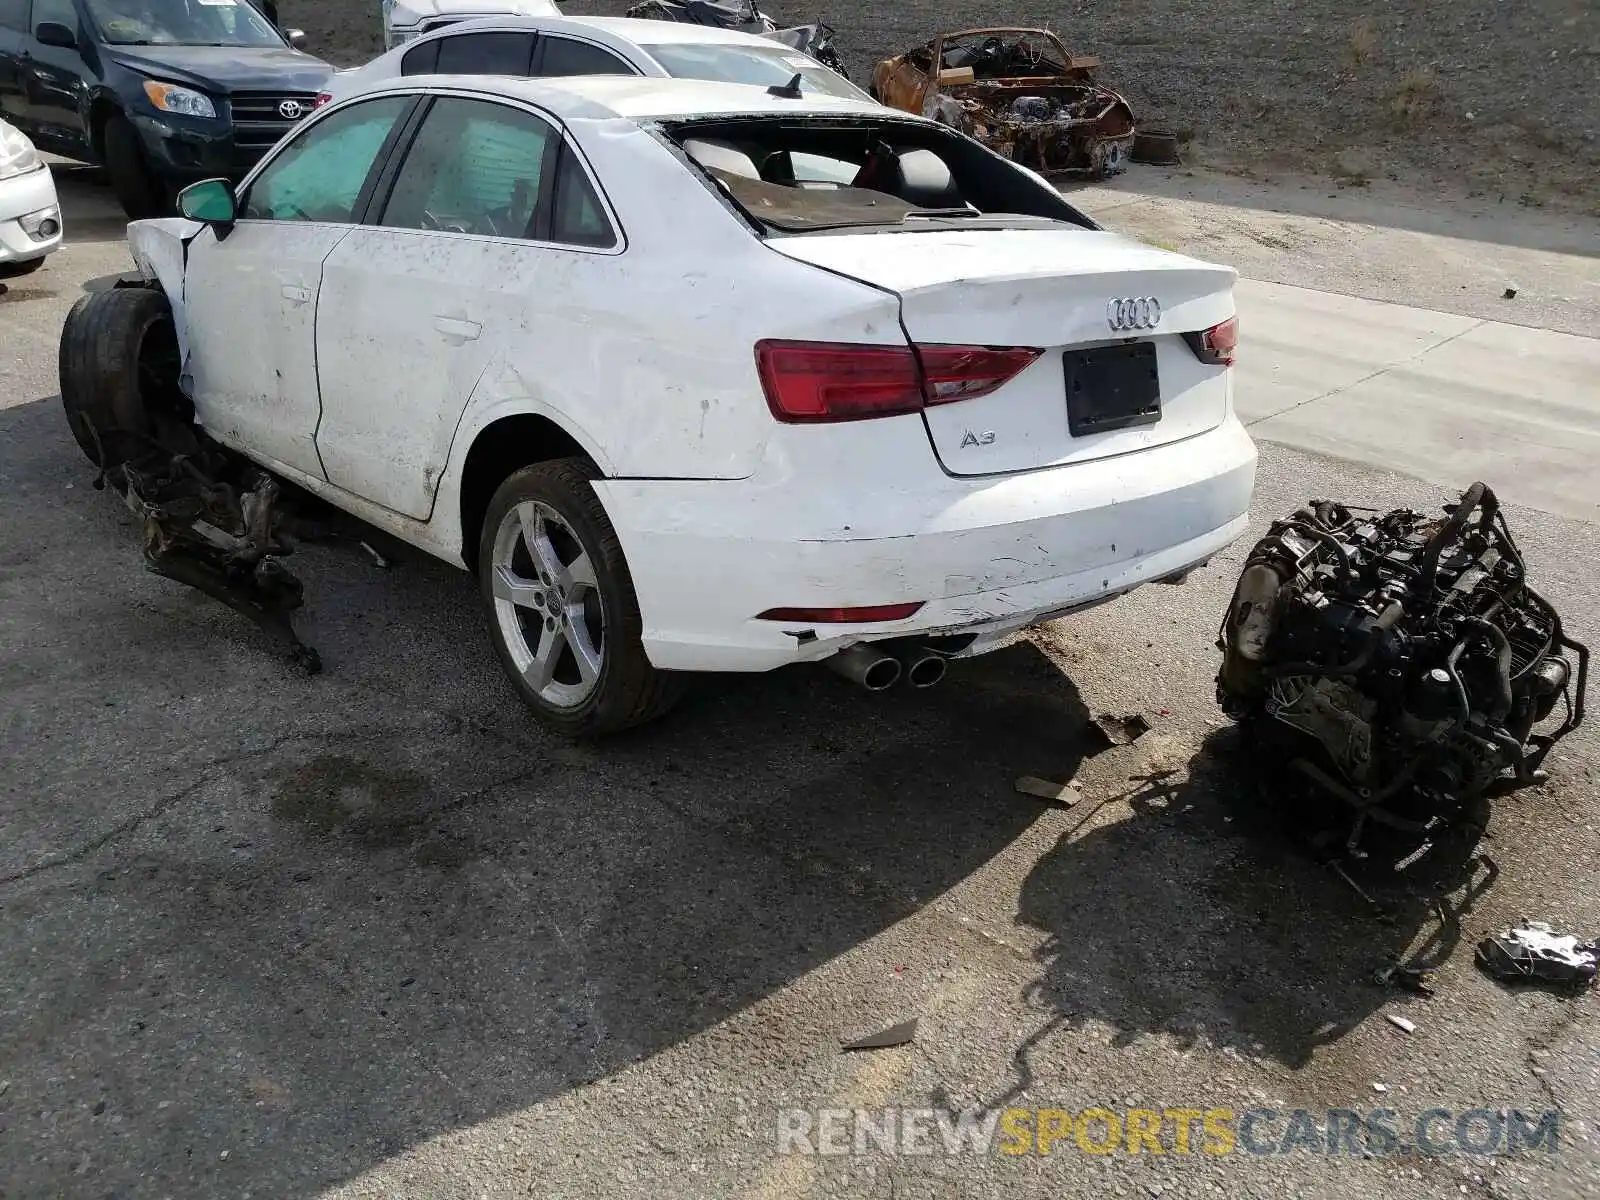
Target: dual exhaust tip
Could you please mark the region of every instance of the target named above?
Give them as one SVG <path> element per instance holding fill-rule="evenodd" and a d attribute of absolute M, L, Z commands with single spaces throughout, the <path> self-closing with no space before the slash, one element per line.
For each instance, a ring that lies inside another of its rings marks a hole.
<path fill-rule="evenodd" d="M 857 643 L 823 661 L 827 666 L 842 676 L 860 685 L 870 692 L 884 692 L 894 687 L 903 679 L 916 689 L 930 688 L 941 682 L 946 674 L 947 660 L 945 656 L 927 646 Z"/>

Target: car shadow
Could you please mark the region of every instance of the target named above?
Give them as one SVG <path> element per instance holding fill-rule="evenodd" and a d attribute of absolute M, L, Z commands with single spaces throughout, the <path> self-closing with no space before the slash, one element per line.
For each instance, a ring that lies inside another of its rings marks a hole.
<path fill-rule="evenodd" d="M 1369 830 L 1366 864 L 1346 864 L 1348 880 L 1329 867 L 1317 833 L 1335 832 L 1340 846 L 1350 822 L 1329 808 L 1308 819 L 1299 793 L 1288 795 L 1258 770 L 1232 727 L 1212 733 L 1184 771 L 1160 770 L 1136 777 L 1107 805 L 1125 801 L 1131 815 L 1111 823 L 1095 822 L 1092 809 L 1040 860 L 1022 887 L 1017 922 L 1046 935 L 1037 956 L 1042 969 L 1029 998 L 1051 1017 L 1036 1036 L 1016 1051 L 1014 1086 L 992 1102 L 1002 1105 L 1032 1082 L 1032 1046 L 1064 1029 L 1095 1022 L 1112 1027 L 1115 1046 L 1157 1034 L 1184 1048 L 1202 1044 L 1229 1049 L 1241 1057 L 1299 1068 L 1395 998 L 1374 974 L 1392 962 L 1429 970 L 1448 959 L 1461 938 L 1459 919 L 1492 884 L 1495 870 L 1478 862 L 1473 833 L 1443 836 L 1423 856 L 1395 871 L 1420 844 Z"/>
<path fill-rule="evenodd" d="M 111 190 L 109 180 L 103 168 L 53 159 L 50 164 L 62 210 L 65 235 L 69 243 L 97 243 L 120 242 L 126 237 L 127 219 Z"/>
<path fill-rule="evenodd" d="M 913 914 L 1015 842 L 1042 810 L 1010 792 L 1018 773 L 1070 776 L 1085 751 L 1086 710 L 1071 681 L 1026 642 L 954 668 L 942 688 L 875 697 L 818 668 L 710 682 L 674 718 L 595 747 L 556 741 L 531 724 L 495 672 L 470 577 L 412 554 L 382 572 L 355 553 L 306 548 L 307 633 L 324 648 L 328 672 L 309 679 L 275 661 L 254 627 L 210 601 L 139 571 L 137 523 L 90 479 L 51 399 L 0 413 L 7 519 L 1 526 L 0 725 L 9 730 L 0 962 L 8 1107 L 0 1144 L 16 1194 L 310 1195 L 430 1138 L 531 1106 L 628 1067 L 713 1027 Z"/>

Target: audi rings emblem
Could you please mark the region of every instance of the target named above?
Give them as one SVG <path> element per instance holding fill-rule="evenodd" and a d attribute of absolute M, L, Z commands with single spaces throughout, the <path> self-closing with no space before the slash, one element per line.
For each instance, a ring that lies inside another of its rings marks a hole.
<path fill-rule="evenodd" d="M 1113 298 L 1107 304 L 1107 317 L 1110 328 L 1115 331 L 1126 331 L 1154 329 L 1159 325 L 1162 315 L 1161 303 L 1154 297 Z"/>
<path fill-rule="evenodd" d="M 287 120 L 298 120 L 304 113 L 305 107 L 300 101 L 293 99 L 285 99 L 278 106 L 278 112 L 281 117 Z"/>

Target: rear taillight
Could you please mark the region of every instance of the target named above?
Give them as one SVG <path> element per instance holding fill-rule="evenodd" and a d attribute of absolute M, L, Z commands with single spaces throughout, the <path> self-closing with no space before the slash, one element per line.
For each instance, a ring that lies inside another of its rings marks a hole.
<path fill-rule="evenodd" d="M 1187 333 L 1183 335 L 1197 357 L 1203 362 L 1213 365 L 1233 366 L 1237 344 L 1238 326 L 1237 317 L 1233 317 L 1204 331 Z"/>
<path fill-rule="evenodd" d="M 1035 360 L 1041 352 L 1033 349 L 931 345 L 918 348 L 764 340 L 756 345 L 758 370 L 773 417 L 784 423 L 838 422 L 917 412 L 928 406 L 972 398 L 993 392 Z"/>
<path fill-rule="evenodd" d="M 329 93 L 324 92 L 318 94 L 314 107 L 320 107 L 329 103 L 334 99 L 333 95 Z"/>

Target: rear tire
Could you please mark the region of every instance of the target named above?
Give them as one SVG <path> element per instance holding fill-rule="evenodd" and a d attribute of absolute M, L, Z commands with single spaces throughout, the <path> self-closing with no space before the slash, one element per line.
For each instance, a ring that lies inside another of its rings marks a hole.
<path fill-rule="evenodd" d="M 176 393 L 179 368 L 177 342 L 170 305 L 162 291 L 142 288 L 113 288 L 81 297 L 69 312 L 61 335 L 59 365 L 62 403 L 72 434 L 91 462 L 104 470 L 121 465 L 147 449 L 154 431 L 153 416 L 164 408 L 174 408 L 180 398 Z"/>
<path fill-rule="evenodd" d="M 586 458 L 565 458 L 525 467 L 507 478 L 492 498 L 481 530 L 477 562 L 481 594 L 498 658 L 518 693 L 546 726 L 570 737 L 594 737 L 641 725 L 664 715 L 682 695 L 682 678 L 655 670 L 642 646 L 642 620 L 634 588 L 617 534 L 591 485 L 601 474 Z"/>
<path fill-rule="evenodd" d="M 127 217 L 132 221 L 170 215 L 171 203 L 167 186 L 155 174 L 150 166 L 137 132 L 129 121 L 119 113 L 108 117 L 103 132 L 104 157 L 112 188 Z"/>

